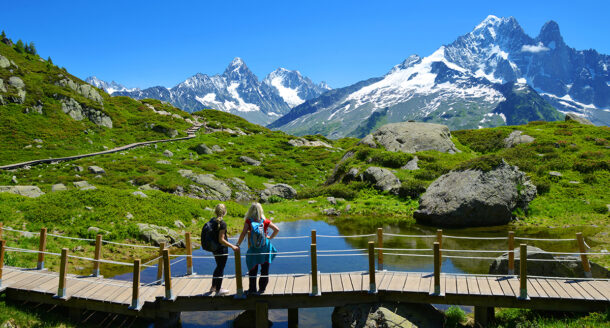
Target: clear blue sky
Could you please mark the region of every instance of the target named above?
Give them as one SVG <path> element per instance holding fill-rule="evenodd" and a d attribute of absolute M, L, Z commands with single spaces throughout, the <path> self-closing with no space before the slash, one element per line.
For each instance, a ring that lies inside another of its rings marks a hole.
<path fill-rule="evenodd" d="M 155 1 L 20 1 L 4 1 L 0 27 L 14 40 L 34 41 L 42 57 L 50 56 L 57 65 L 64 66 L 73 74 L 82 78 L 93 75 L 105 80 L 115 80 L 130 87 L 161 85 L 170 87 L 199 72 L 212 75 L 223 71 L 233 57 L 240 56 L 260 79 L 278 67 L 297 69 L 316 82 L 325 80 L 333 87 L 345 86 L 366 78 L 382 75 L 411 54 L 428 55 L 441 46 L 470 31 L 489 14 L 515 17 L 529 35 L 536 36 L 544 22 L 552 19 L 559 23 L 562 34 L 569 45 L 578 49 L 594 49 L 610 55 L 610 1 L 514 1 L 329 1 Z"/>

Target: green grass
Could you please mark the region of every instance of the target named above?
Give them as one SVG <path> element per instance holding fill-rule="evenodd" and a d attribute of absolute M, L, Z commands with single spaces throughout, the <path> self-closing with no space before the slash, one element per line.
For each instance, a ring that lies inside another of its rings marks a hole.
<path fill-rule="evenodd" d="M 561 328 L 570 328 L 593 327 L 599 328 L 610 327 L 610 317 L 608 313 L 585 313 L 547 312 L 542 312 L 520 309 L 502 309 L 496 313 L 496 321 L 489 326 L 499 328 Z"/>

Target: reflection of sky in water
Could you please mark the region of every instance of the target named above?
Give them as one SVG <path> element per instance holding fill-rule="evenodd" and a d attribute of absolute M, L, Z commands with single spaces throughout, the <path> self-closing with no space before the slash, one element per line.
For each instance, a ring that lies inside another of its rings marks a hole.
<path fill-rule="evenodd" d="M 375 233 L 377 229 L 367 229 L 363 231 L 351 225 L 343 225 L 339 228 L 322 221 L 303 220 L 292 222 L 281 222 L 277 224 L 281 230 L 278 236 L 309 236 L 314 228 L 317 233 L 317 251 L 330 250 L 365 249 L 369 240 L 375 241 L 375 237 L 361 238 L 325 238 L 318 235 L 327 235 L 336 236 L 342 234 L 350 235 Z M 235 311 L 218 311 L 214 312 L 182 312 L 183 327 L 231 327 L 230 322 L 240 313 Z M 324 252 L 318 252 L 318 271 L 324 272 L 368 271 L 368 256 L 326 257 Z M 433 261 L 431 257 L 412 257 L 384 255 L 384 269 L 392 271 L 433 272 Z M 487 273 L 491 261 L 444 258 L 441 272 L 450 273 Z M 301 327 L 332 327 L 331 320 L 332 308 L 312 308 L 310 309 L 299 309 L 299 322 Z M 443 249 L 489 249 L 506 250 L 506 241 L 498 240 L 479 240 L 443 239 Z M 309 273 L 311 264 L 308 258 L 301 257 L 291 258 L 278 258 L 274 260 L 270 268 L 270 274 L 293 273 Z M 385 236 L 384 247 L 391 248 L 408 248 L 431 249 L 435 238 L 406 238 Z M 280 252 L 310 250 L 310 237 L 300 239 L 277 239 L 272 242 Z M 506 236 L 506 230 L 495 228 L 491 230 L 479 230 L 475 228 L 447 232 L 443 234 L 450 235 L 487 236 Z M 436 229 L 417 226 L 409 228 L 385 227 L 385 231 L 400 234 L 435 235 Z M 204 275 L 211 275 L 215 267 L 214 259 L 194 259 L 194 272 Z M 287 310 L 270 310 L 270 318 L 274 323 L 273 327 L 287 327 Z M 141 274 L 141 282 L 146 283 L 156 280 L 157 267 L 144 269 Z M 186 273 L 186 261 L 172 264 L 172 276 L 182 275 Z M 234 275 L 234 259 L 229 259 L 225 271 L 225 275 Z M 198 249 L 192 253 L 197 256 L 210 256 L 208 252 Z M 469 253 L 470 256 L 494 256 L 502 254 L 476 253 Z M 131 280 L 131 273 L 115 277 L 116 279 Z M 242 245 L 242 254 L 247 250 L 247 240 Z M 242 259 L 242 272 L 246 275 L 245 261 Z M 407 252 L 419 254 L 432 254 L 432 252 Z M 467 255 L 447 252 L 442 255 Z M 358 250 L 344 254 L 358 254 Z M 385 251 L 383 252 L 402 253 L 399 251 Z M 564 244 L 561 251 L 567 251 Z M 439 306 L 442 310 L 448 306 Z M 175 259 L 171 262 L 176 262 L 180 259 Z"/>

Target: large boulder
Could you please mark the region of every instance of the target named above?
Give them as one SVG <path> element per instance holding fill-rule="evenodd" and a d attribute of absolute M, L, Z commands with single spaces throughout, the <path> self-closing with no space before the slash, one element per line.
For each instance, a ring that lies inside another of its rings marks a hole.
<path fill-rule="evenodd" d="M 41 191 L 39 187 L 35 186 L 0 186 L 0 192 L 6 192 L 32 198 L 36 198 L 40 196 L 45 194 L 45 193 Z"/>
<path fill-rule="evenodd" d="M 0 56 L 0 68 L 7 68 L 11 65 L 10 64 L 9 60 L 5 57 L 1 55 Z"/>
<path fill-rule="evenodd" d="M 192 149 L 200 155 L 208 154 L 212 154 L 215 152 L 205 144 L 200 144 L 195 147 Z"/>
<path fill-rule="evenodd" d="M 261 162 L 252 158 L 251 158 L 247 156 L 240 156 L 239 159 L 249 165 L 258 166 L 262 165 L 261 164 Z"/>
<path fill-rule="evenodd" d="M 585 277 L 581 261 L 579 257 L 565 256 L 555 256 L 539 248 L 531 246 L 527 246 L 527 271 L 528 275 L 581 278 Z M 490 266 L 489 273 L 503 275 L 508 273 L 508 253 L 505 253 L 495 259 Z M 610 278 L 610 272 L 604 267 L 593 262 L 590 262 L 593 277 L 598 278 Z M 520 266 L 520 250 L 518 247 L 514 252 L 516 271 Z M 536 261 L 533 259 L 544 260 L 542 261 Z"/>
<path fill-rule="evenodd" d="M 366 140 L 367 144 L 371 143 L 372 139 L 390 151 L 412 153 L 429 150 L 436 150 L 440 152 L 451 153 L 460 152 L 451 140 L 451 135 L 448 127 L 444 125 L 427 123 L 411 122 L 385 124 L 371 134 L 372 138 L 368 136 L 361 141 L 362 144 Z"/>
<path fill-rule="evenodd" d="M 286 199 L 293 199 L 297 197 L 297 192 L 294 188 L 287 184 L 279 183 L 281 184 L 266 184 L 266 189 L 262 191 L 260 197 L 263 202 L 267 202 L 271 196 L 275 196 Z"/>
<path fill-rule="evenodd" d="M 401 185 L 400 180 L 389 170 L 384 168 L 376 167 L 368 167 L 362 174 L 362 180 L 369 182 L 377 189 L 381 191 L 388 191 L 397 190 Z"/>
<path fill-rule="evenodd" d="M 68 115 L 75 120 L 79 121 L 85 118 L 89 119 L 90 121 L 99 126 L 103 126 L 108 128 L 112 128 L 113 124 L 111 118 L 100 110 L 93 108 L 82 106 L 79 102 L 72 98 L 68 98 L 64 99 L 60 99 L 62 111 Z"/>
<path fill-rule="evenodd" d="M 167 245 L 171 245 L 183 248 L 185 247 L 185 243 L 181 235 L 174 230 L 169 228 L 145 223 L 138 223 L 137 225 L 140 233 L 140 237 L 147 242 L 149 242 L 158 247 L 162 241 Z"/>
<path fill-rule="evenodd" d="M 226 201 L 230 199 L 232 194 L 231 188 L 224 182 L 215 178 L 215 176 L 211 174 L 196 174 L 189 170 L 179 170 L 178 173 L 203 187 L 204 188 L 194 185 L 189 186 L 198 198 Z"/>
<path fill-rule="evenodd" d="M 512 218 L 512 213 L 515 209 L 520 208 L 526 211 L 529 203 L 536 195 L 536 188 L 530 181 L 526 174 L 522 172 L 516 166 L 512 166 L 503 161 L 493 170 L 486 172 L 478 170 L 453 171 L 441 176 L 430 185 L 421 197 L 419 209 L 413 214 L 418 223 L 436 226 L 457 227 L 490 226 L 507 224 Z"/>
<path fill-rule="evenodd" d="M 104 174 L 106 173 L 104 169 L 98 166 L 89 166 L 88 169 L 92 174 Z"/>
<path fill-rule="evenodd" d="M 437 327 L 442 327 L 444 323 L 444 314 L 429 304 L 401 303 L 375 303 L 373 304 L 356 304 L 343 306 L 335 308 L 332 314 L 332 321 L 333 327 L 340 328 L 375 328 L 382 327 L 386 328 Z"/>
<path fill-rule="evenodd" d="M 584 117 L 578 115 L 573 113 L 567 113 L 565 117 L 565 121 L 574 121 L 582 124 L 589 125 L 594 125 L 592 122 Z"/>
<path fill-rule="evenodd" d="M 531 143 L 536 139 L 528 135 L 523 134 L 523 132 L 519 130 L 514 130 L 508 137 L 503 140 L 506 148 L 511 148 L 519 144 Z"/>
<path fill-rule="evenodd" d="M 311 141 L 303 138 L 295 138 L 297 139 L 292 139 L 288 141 L 289 144 L 295 147 L 321 147 L 332 148 L 332 146 L 327 143 L 322 141 L 316 140 Z"/>

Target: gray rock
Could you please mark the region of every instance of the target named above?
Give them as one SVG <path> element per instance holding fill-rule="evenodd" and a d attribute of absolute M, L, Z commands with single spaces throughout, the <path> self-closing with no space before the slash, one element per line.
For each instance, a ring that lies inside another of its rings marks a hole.
<path fill-rule="evenodd" d="M 362 177 L 363 181 L 367 181 L 374 185 L 375 188 L 381 191 L 396 191 L 401 185 L 400 180 L 389 170 L 384 168 L 376 167 L 369 167 L 363 172 Z"/>
<path fill-rule="evenodd" d="M 179 170 L 178 173 L 203 187 L 203 188 L 191 184 L 191 190 L 195 192 L 195 196 L 198 198 L 219 200 L 223 201 L 231 199 L 232 192 L 231 188 L 223 181 L 216 179 L 214 175 L 210 174 L 196 174 L 189 170 Z"/>
<path fill-rule="evenodd" d="M 294 188 L 287 184 L 281 184 L 266 185 L 266 189 L 262 191 L 260 197 L 263 202 L 267 202 L 269 198 L 274 195 L 285 199 L 293 199 L 297 197 L 297 192 Z"/>
<path fill-rule="evenodd" d="M 133 219 L 134 217 L 132 213 L 128 212 L 125 214 L 125 218 L 128 219 Z"/>
<path fill-rule="evenodd" d="M 78 102 L 72 98 L 65 99 L 60 99 L 62 111 L 68 115 L 73 119 L 77 121 L 82 120 L 86 118 L 95 124 L 99 126 L 103 126 L 108 128 L 112 128 L 113 124 L 111 118 L 107 115 L 101 111 L 97 109 L 83 106 Z"/>
<path fill-rule="evenodd" d="M 90 206 L 85 206 L 85 210 L 86 209 L 90 211 L 93 211 L 94 208 Z"/>
<path fill-rule="evenodd" d="M 17 185 L 18 183 L 17 177 L 16 176 L 12 176 L 11 181 L 11 183 Z"/>
<path fill-rule="evenodd" d="M 297 139 L 292 139 L 288 141 L 289 144 L 295 147 L 321 147 L 332 148 L 332 146 L 325 142 L 317 140 L 312 141 L 302 138 L 295 138 Z"/>
<path fill-rule="evenodd" d="M 151 186 L 150 184 L 147 184 L 140 186 L 138 189 L 145 191 L 152 190 L 158 190 L 158 188 L 154 186 Z"/>
<path fill-rule="evenodd" d="M 531 246 L 527 246 L 527 259 L 541 259 L 547 261 L 527 261 L 527 275 L 564 277 L 581 278 L 585 277 L 581 261 L 579 257 L 559 256 L 555 256 L 539 248 Z M 489 274 L 508 274 L 508 252 L 495 259 L 490 266 Z M 590 261 L 593 277 L 598 278 L 610 278 L 610 272 L 602 266 Z M 514 252 L 515 262 L 515 269 L 517 274 L 520 266 L 520 249 L 516 248 Z"/>
<path fill-rule="evenodd" d="M 565 117 L 565 121 L 574 121 L 582 124 L 589 125 L 594 125 L 592 122 L 585 118 L 573 113 L 567 113 Z"/>
<path fill-rule="evenodd" d="M 171 162 L 166 160 L 158 160 L 156 163 L 158 164 L 171 165 Z"/>
<path fill-rule="evenodd" d="M 341 212 L 338 210 L 334 208 L 327 208 L 322 211 L 323 214 L 327 216 L 340 216 Z"/>
<path fill-rule="evenodd" d="M 65 78 L 59 81 L 58 81 L 57 85 L 70 88 L 86 98 L 97 102 L 103 105 L 103 99 L 100 95 L 95 88 L 88 84 L 79 84 L 75 82 L 68 78 Z"/>
<path fill-rule="evenodd" d="M 25 84 L 21 78 L 14 76 L 12 77 L 10 77 L 8 81 L 9 85 L 10 85 L 18 89 L 22 89 L 25 88 Z"/>
<path fill-rule="evenodd" d="M 180 220 L 175 220 L 174 222 L 174 226 L 179 229 L 183 229 L 186 228 L 185 224 Z"/>
<path fill-rule="evenodd" d="M 170 128 L 160 125 L 155 125 L 152 130 L 164 134 L 170 138 L 175 138 L 177 135 L 178 137 L 178 131 L 175 129 Z"/>
<path fill-rule="evenodd" d="M 308 204 L 314 204 L 318 202 L 315 200 L 310 200 L 309 199 Z M 610 207 L 610 205 L 608 205 L 609 207 Z M 608 209 L 610 210 L 610 208 Z"/>
<path fill-rule="evenodd" d="M 457 227 L 490 226 L 507 224 L 511 219 L 513 211 L 518 208 L 527 211 L 528 203 L 536 197 L 536 188 L 530 181 L 526 174 L 518 170 L 518 168 L 503 161 L 498 167 L 488 172 L 483 172 L 479 170 L 453 171 L 441 176 L 430 185 L 421 197 L 419 208 L 414 214 L 414 218 L 420 223 L 434 226 Z"/>
<path fill-rule="evenodd" d="M 361 139 L 358 144 L 363 144 L 370 147 L 371 148 L 376 148 L 378 147 L 374 137 L 372 137 L 374 136 L 370 134 Z"/>
<path fill-rule="evenodd" d="M 7 90 L 5 86 L 4 85 L 4 80 L 0 78 L 0 92 L 7 92 Z"/>
<path fill-rule="evenodd" d="M 174 153 L 169 150 L 165 150 L 163 153 L 164 156 L 169 157 L 173 157 Z"/>
<path fill-rule="evenodd" d="M 393 123 L 384 125 L 372 133 L 372 138 L 386 149 L 390 151 L 412 153 L 428 150 L 436 150 L 440 152 L 451 153 L 460 152 L 455 146 L 451 140 L 451 135 L 448 127 L 444 125 L 427 123 L 409 122 L 403 122 L 399 123 Z M 368 136 L 361 141 L 362 144 Z"/>
<path fill-rule="evenodd" d="M 332 326 L 338 328 L 396 328 L 427 327 L 444 327 L 444 314 L 431 305 L 427 304 L 403 303 L 374 303 L 372 304 L 354 304 L 335 308 L 332 314 Z"/>
<path fill-rule="evenodd" d="M 198 144 L 193 150 L 199 154 L 200 155 L 202 155 L 207 154 L 205 155 L 213 154 L 214 152 L 213 150 L 206 145 L 204 144 Z"/>
<path fill-rule="evenodd" d="M 144 193 L 141 191 L 135 191 L 131 193 L 133 194 L 131 195 L 137 196 L 143 198 L 148 198 L 148 196 Z"/>
<path fill-rule="evenodd" d="M 9 60 L 5 57 L 1 55 L 0 56 L 0 68 L 7 68 L 11 65 L 10 64 Z"/>
<path fill-rule="evenodd" d="M 254 198 L 252 194 L 251 190 L 244 181 L 238 178 L 234 177 L 228 180 L 233 190 L 234 190 L 233 197 L 236 201 L 249 201 L 253 199 Z"/>
<path fill-rule="evenodd" d="M 104 174 L 106 173 L 104 169 L 98 166 L 89 166 L 88 169 L 92 174 Z"/>
<path fill-rule="evenodd" d="M 110 232 L 97 227 L 92 226 L 87 229 L 87 231 L 90 233 L 92 233 L 106 235 L 110 234 Z"/>
<path fill-rule="evenodd" d="M 259 161 L 246 156 L 240 156 L 240 160 L 248 164 L 248 165 L 259 166 L 261 165 L 261 162 Z"/>
<path fill-rule="evenodd" d="M 85 169 L 81 166 L 75 166 L 74 169 L 76 172 L 83 172 L 84 170 Z"/>
<path fill-rule="evenodd" d="M 67 190 L 67 188 L 64 184 L 58 183 L 60 184 L 54 184 L 51 189 L 53 191 L 51 192 L 63 191 Z"/>
<path fill-rule="evenodd" d="M 549 175 L 554 178 L 559 178 L 563 176 L 562 173 L 555 171 L 551 171 L 550 170 Z"/>
<path fill-rule="evenodd" d="M 142 239 L 153 244 L 154 245 L 159 246 L 161 242 L 165 242 L 166 245 L 170 244 L 179 243 L 176 246 L 184 248 L 185 244 L 183 239 L 181 239 L 181 235 L 175 231 L 166 227 L 163 227 L 151 224 L 141 223 L 137 224 L 140 236 Z"/>
<path fill-rule="evenodd" d="M 39 187 L 35 186 L 0 186 L 0 192 L 6 192 L 32 198 L 36 198 L 45 194 L 45 193 L 41 191 Z"/>
<path fill-rule="evenodd" d="M 224 149 L 217 145 L 213 145 L 212 147 L 212 151 L 215 152 L 223 152 L 224 150 Z"/>
<path fill-rule="evenodd" d="M 90 182 L 86 181 L 76 181 L 78 182 L 73 182 L 74 186 L 78 188 L 80 190 L 92 190 L 97 189 L 96 187 L 88 183 Z"/>
<path fill-rule="evenodd" d="M 340 174 L 340 170 L 339 170 L 342 164 L 343 163 L 348 160 L 355 156 L 355 152 L 350 150 L 351 151 L 347 151 L 341 159 L 335 166 L 332 173 L 326 181 L 325 184 L 329 185 L 342 180 L 344 176 Z"/>
<path fill-rule="evenodd" d="M 523 132 L 519 130 L 514 130 L 506 139 L 505 137 L 504 142 L 505 148 L 511 148 L 519 144 L 524 144 L 533 142 L 536 139 L 532 137 L 531 136 L 523 134 Z"/>
<path fill-rule="evenodd" d="M 418 163 L 419 160 L 417 156 L 414 156 L 413 159 L 412 159 L 403 166 L 402 165 L 401 169 L 406 170 L 419 170 Z"/>
<path fill-rule="evenodd" d="M 337 202 L 335 198 L 336 197 L 327 197 L 327 200 L 330 204 L 335 205 L 337 204 Z"/>

